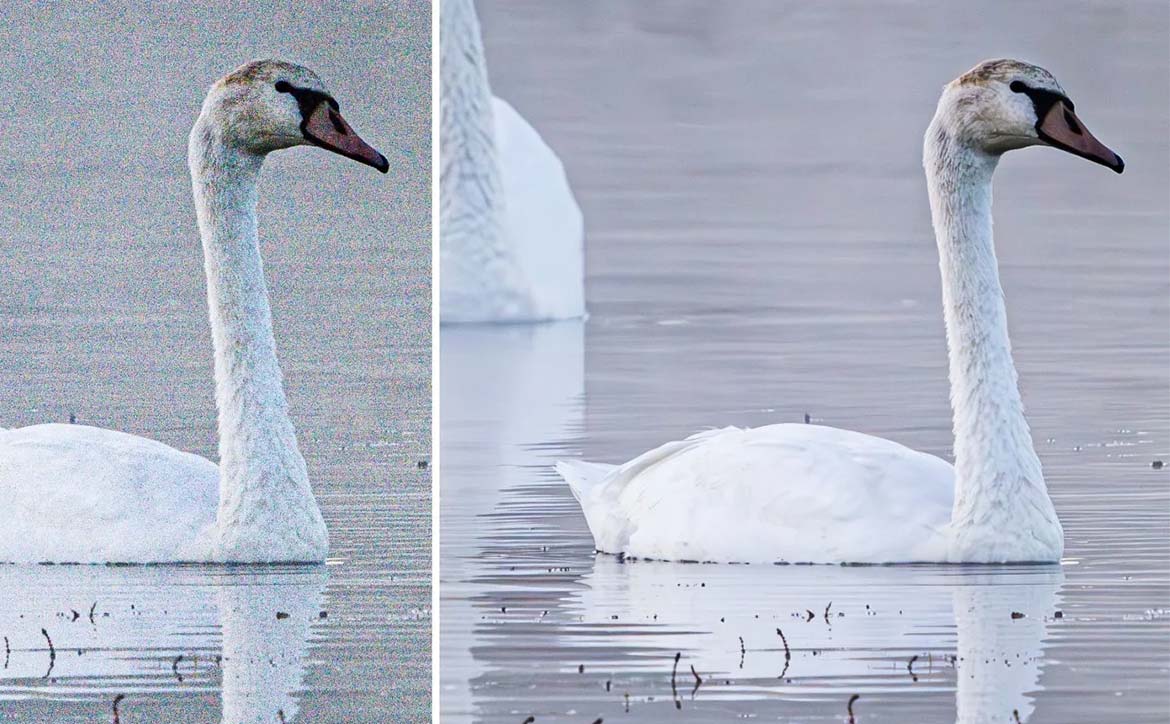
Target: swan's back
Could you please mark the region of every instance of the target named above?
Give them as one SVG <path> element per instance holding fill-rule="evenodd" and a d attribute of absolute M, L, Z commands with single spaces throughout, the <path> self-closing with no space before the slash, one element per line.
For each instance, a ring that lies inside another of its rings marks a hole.
<path fill-rule="evenodd" d="M 585 313 L 583 275 L 583 217 L 569 184 L 562 162 L 534 128 L 504 100 L 493 98 L 495 125 L 506 205 L 504 229 L 507 241 L 515 251 L 517 262 L 528 286 L 533 319 L 562 319 L 582 317 Z"/>
<path fill-rule="evenodd" d="M 217 466 L 204 458 L 175 450 L 159 442 L 119 432 L 81 425 L 47 424 L 0 431 L 0 508 L 6 515 L 0 530 L 0 562 L 144 563 L 162 561 L 194 561 L 206 559 L 210 547 L 206 535 L 215 522 L 219 479 Z"/>
<path fill-rule="evenodd" d="M 782 424 L 752 429 L 723 428 L 664 445 L 618 467 L 576 462 L 557 465 L 580 502 L 599 550 L 655 559 L 732 562 L 863 563 L 942 561 L 946 558 L 946 527 L 950 518 L 953 493 L 953 468 L 945 461 L 880 438 L 818 425 Z"/>

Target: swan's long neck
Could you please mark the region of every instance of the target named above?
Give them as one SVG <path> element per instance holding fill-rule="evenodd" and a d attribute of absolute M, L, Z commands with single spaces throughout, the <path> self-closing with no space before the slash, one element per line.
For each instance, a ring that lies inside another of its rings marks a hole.
<path fill-rule="evenodd" d="M 455 309 L 484 304 L 486 299 L 500 306 L 501 310 L 483 310 L 487 314 L 517 313 L 510 307 L 527 305 L 528 299 L 514 291 L 524 286 L 513 249 L 507 242 L 505 197 L 497 145 L 494 110 L 480 29 L 472 0 L 451 0 L 445 4 L 441 16 L 441 128 L 440 210 L 442 230 L 441 261 L 443 308 Z"/>
<path fill-rule="evenodd" d="M 951 558 L 971 562 L 1058 560 L 1062 550 L 1063 536 L 1047 491 L 1025 417 L 1011 352 L 1003 293 L 1000 283 L 992 233 L 992 176 L 999 158 L 955 142 L 937 118 L 926 134 L 925 160 L 933 223 L 939 248 L 953 415 L 956 486 L 951 525 Z"/>
<path fill-rule="evenodd" d="M 324 524 L 310 487 L 289 414 L 274 342 L 271 314 L 258 244 L 256 215 L 257 185 L 263 157 L 221 144 L 216 128 L 202 116 L 190 135 L 189 160 L 208 285 L 208 301 L 214 349 L 219 438 L 220 498 L 213 554 L 216 559 L 234 561 L 323 560 L 327 543 Z"/>

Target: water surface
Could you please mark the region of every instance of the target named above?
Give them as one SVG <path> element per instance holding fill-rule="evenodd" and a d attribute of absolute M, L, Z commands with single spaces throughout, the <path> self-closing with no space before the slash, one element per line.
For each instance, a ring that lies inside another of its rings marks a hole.
<path fill-rule="evenodd" d="M 857 722 L 1013 722 L 1157 722 L 1170 710 L 1170 475 L 1151 464 L 1170 456 L 1170 230 L 1169 11 L 1161 3 L 772 3 L 633 3 L 483 2 L 479 4 L 493 86 L 536 126 L 563 159 L 586 218 L 588 321 L 517 329 L 444 328 L 442 348 L 442 529 L 441 708 L 444 722 L 723 721 L 844 721 L 851 696 Z M 614 463 L 708 426 L 812 420 L 875 434 L 951 459 L 950 417 L 937 261 L 921 169 L 921 139 L 943 84 L 984 58 L 1007 54 L 1052 69 L 1090 129 L 1128 161 L 1122 176 L 1050 149 L 1028 149 L 1005 157 L 996 180 L 996 235 L 1016 359 L 1033 435 L 1066 535 L 1066 559 L 1060 567 L 877 567 L 729 566 L 629 563 L 594 554 L 581 512 L 549 465 L 565 455 Z"/>

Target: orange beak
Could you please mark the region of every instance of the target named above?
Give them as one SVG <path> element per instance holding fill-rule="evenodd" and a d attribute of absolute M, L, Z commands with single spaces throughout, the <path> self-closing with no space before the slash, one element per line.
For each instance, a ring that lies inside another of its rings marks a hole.
<path fill-rule="evenodd" d="M 302 126 L 302 130 L 307 139 L 319 146 L 370 166 L 385 174 L 389 170 L 389 164 L 386 158 L 358 136 L 340 114 L 329 102 L 319 102 Z"/>
<path fill-rule="evenodd" d="M 1080 121 L 1064 100 L 1057 100 L 1050 108 L 1043 119 L 1037 125 L 1037 130 L 1041 138 L 1053 146 L 1103 165 L 1121 174 L 1124 168 L 1124 162 L 1121 157 L 1096 139 Z"/>

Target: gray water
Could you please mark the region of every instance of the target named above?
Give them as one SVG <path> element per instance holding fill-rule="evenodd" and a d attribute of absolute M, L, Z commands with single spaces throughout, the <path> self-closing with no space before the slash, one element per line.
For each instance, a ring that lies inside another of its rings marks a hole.
<path fill-rule="evenodd" d="M 479 5 L 493 87 L 537 127 L 563 159 L 586 219 L 588 321 L 524 328 L 442 329 L 441 710 L 444 722 L 725 721 L 845 721 L 851 697 L 857 722 L 1012 722 L 1053 723 L 1163 722 L 1170 710 L 1170 474 L 1151 465 L 1170 456 L 1170 120 L 1170 12 L 1162 2 L 928 3 L 485 2 Z M 950 459 L 951 441 L 938 271 L 921 167 L 921 139 L 942 85 L 983 58 L 1007 55 L 1037 62 L 1056 73 L 1089 128 L 1128 161 L 1122 176 L 1050 149 L 1019 150 L 1003 159 L 996 183 L 996 234 L 1016 359 L 1033 434 L 1066 535 L 1066 558 L 1059 567 L 776 567 L 626 563 L 595 554 L 579 508 L 549 465 L 565 455 L 615 462 L 708 426 L 799 421 L 804 417 L 877 435 Z"/>
<path fill-rule="evenodd" d="M 325 78 L 352 126 L 391 160 L 388 177 L 315 148 L 283 152 L 270 158 L 261 182 L 260 227 L 278 346 L 294 425 L 332 538 L 327 567 L 0 567 L 0 633 L 10 641 L 0 674 L 0 722 L 109 722 L 119 693 L 121 722 L 187 722 L 290 721 L 430 721 L 430 473 L 417 465 L 429 457 L 430 3 L 415 0 L 324 10 L 311 4 L 222 2 L 5 3 L 0 8 L 0 93 L 6 105 L 0 138 L 0 425 L 8 427 L 69 419 L 147 436 L 215 460 L 215 409 L 202 261 L 186 166 L 186 136 L 210 83 L 255 56 L 277 56 L 307 64 Z M 52 671 L 43 627 L 53 641 Z"/>

